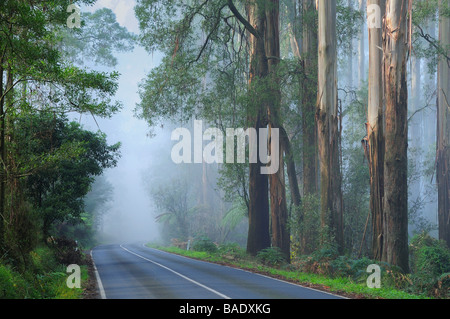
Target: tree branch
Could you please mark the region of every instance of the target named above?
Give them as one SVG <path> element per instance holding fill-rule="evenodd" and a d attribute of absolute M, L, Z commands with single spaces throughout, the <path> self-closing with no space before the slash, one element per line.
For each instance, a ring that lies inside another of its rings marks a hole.
<path fill-rule="evenodd" d="M 263 35 L 257 30 L 240 14 L 238 10 L 234 5 L 232 1 L 233 0 L 228 0 L 228 6 L 229 8 L 237 19 L 244 25 L 247 30 L 257 38 L 262 39 Z"/>
<path fill-rule="evenodd" d="M 435 39 L 428 34 L 425 34 L 422 28 L 417 24 L 413 25 L 419 30 L 418 34 L 424 39 L 432 46 L 437 50 L 438 54 L 442 55 L 447 61 L 447 64 L 450 68 L 450 56 L 446 53 L 444 48 L 439 45 Z"/>

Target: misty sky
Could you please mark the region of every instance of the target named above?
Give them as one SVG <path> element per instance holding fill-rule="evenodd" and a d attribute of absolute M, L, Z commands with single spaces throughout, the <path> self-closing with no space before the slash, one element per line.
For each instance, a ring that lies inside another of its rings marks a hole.
<path fill-rule="evenodd" d="M 122 143 L 121 154 L 122 156 L 116 168 L 107 170 L 104 174 L 114 187 L 114 198 L 111 211 L 105 219 L 104 229 L 117 236 L 119 240 L 151 239 L 155 237 L 157 230 L 153 221 L 154 217 L 147 190 L 144 186 L 143 179 L 151 166 L 158 156 L 159 145 L 168 143 L 167 136 L 148 137 L 149 128 L 146 122 L 135 117 L 133 111 L 139 101 L 138 84 L 159 61 L 157 54 L 149 55 L 143 48 L 136 46 L 133 52 L 117 54 L 118 64 L 114 69 L 120 73 L 119 88 L 115 98 L 123 102 L 123 109 L 111 119 L 96 119 L 100 130 L 108 135 L 108 143 L 113 144 L 119 141 Z M 111 9 L 116 15 L 117 21 L 131 32 L 138 34 L 139 30 L 137 20 L 134 15 L 135 0 L 99 0 L 95 6 L 82 10 L 93 11 L 105 7 Z M 82 115 L 81 122 L 86 129 L 97 130 L 97 124 L 90 116 Z M 155 130 L 156 135 L 161 130 Z"/>

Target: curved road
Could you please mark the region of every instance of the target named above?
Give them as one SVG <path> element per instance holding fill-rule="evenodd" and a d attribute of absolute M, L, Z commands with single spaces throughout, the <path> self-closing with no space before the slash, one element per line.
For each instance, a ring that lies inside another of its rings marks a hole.
<path fill-rule="evenodd" d="M 133 244 L 115 245 L 100 245 L 91 252 L 97 270 L 98 280 L 102 298 L 113 299 L 213 299 L 221 298 L 226 299 L 338 299 L 342 297 L 293 284 L 246 271 L 192 259 L 146 247 L 142 244 Z"/>

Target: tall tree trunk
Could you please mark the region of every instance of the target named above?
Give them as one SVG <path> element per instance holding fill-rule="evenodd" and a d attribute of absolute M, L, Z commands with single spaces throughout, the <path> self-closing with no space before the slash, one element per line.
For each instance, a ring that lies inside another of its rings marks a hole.
<path fill-rule="evenodd" d="M 318 157 L 317 124 L 315 116 L 316 111 L 317 93 L 317 54 L 318 50 L 317 31 L 317 12 L 314 0 L 304 0 L 301 8 L 303 19 L 303 42 L 302 40 L 304 73 L 303 78 L 300 80 L 302 93 L 301 109 L 302 113 L 302 153 L 303 175 L 303 196 L 316 195 L 318 191 Z M 304 233 L 300 233 L 300 250 L 302 254 L 308 254 L 312 252 L 309 248 L 313 248 L 311 237 Z M 308 212 L 300 212 L 300 224 L 305 218 L 304 214 Z"/>
<path fill-rule="evenodd" d="M 336 2 L 327 0 L 318 0 L 318 107 L 316 115 L 318 128 L 318 142 L 320 166 L 321 219 L 321 223 L 324 230 L 328 231 L 328 239 L 333 239 L 337 245 L 340 253 L 342 253 L 344 248 L 343 231 L 343 218 L 340 163 L 339 149 L 340 141 L 339 125 L 337 101 L 337 50 L 336 27 Z"/>
<path fill-rule="evenodd" d="M 266 2 L 266 32 L 265 36 L 266 52 L 266 56 L 270 57 L 268 61 L 269 80 L 270 80 L 268 91 L 270 92 L 268 113 L 269 127 L 271 130 L 276 127 L 279 131 L 282 126 L 281 112 L 280 108 L 281 104 L 281 92 L 280 92 L 278 72 L 277 68 L 279 64 L 280 55 L 279 30 L 279 0 L 271 0 Z M 288 261 L 290 260 L 290 235 L 288 227 L 288 214 L 286 202 L 286 193 L 282 144 L 279 139 L 275 141 L 271 137 L 270 142 L 272 150 L 272 143 L 276 143 L 274 146 L 279 148 L 278 157 L 279 168 L 277 172 L 269 175 L 270 189 L 271 224 L 272 234 L 272 246 L 280 248 L 281 252 Z M 272 157 L 277 154 L 271 154 Z"/>
<path fill-rule="evenodd" d="M 317 126 L 315 118 L 317 91 L 317 22 L 317 14 L 314 0 L 303 0 L 303 56 L 305 77 L 301 80 L 303 93 L 302 108 L 303 146 L 302 152 L 303 158 L 303 195 L 317 194 L 318 171 L 317 166 Z"/>
<path fill-rule="evenodd" d="M 381 28 L 368 28 L 369 44 L 368 108 L 367 132 L 369 157 L 370 187 L 370 206 L 372 217 L 372 227 L 373 231 L 372 248 L 372 258 L 376 260 L 381 260 L 382 254 L 383 232 L 383 204 L 384 184 L 383 180 L 384 150 L 383 121 L 383 82 L 381 70 L 382 70 L 382 52 L 380 49 L 382 46 L 382 32 Z M 374 4 L 380 6 L 380 18 L 384 15 L 385 7 L 385 0 L 368 0 L 367 5 L 369 6 Z"/>
<path fill-rule="evenodd" d="M 407 160 L 408 129 L 407 124 L 407 83 L 406 78 L 408 33 L 407 35 L 408 1 L 402 0 L 387 0 L 386 7 L 385 23 L 383 33 L 384 69 L 385 103 L 385 142 L 384 175 L 384 200 L 383 204 L 384 228 L 383 260 L 400 267 L 405 272 L 409 272 L 408 259 L 408 215 Z"/>
<path fill-rule="evenodd" d="M 449 61 L 442 56 L 439 58 L 438 71 L 438 101 L 437 124 L 437 166 L 438 204 L 439 239 L 444 240 L 450 248 L 450 143 L 450 70 Z M 440 43 L 443 48 L 449 48 L 450 42 L 450 18 L 440 15 L 439 38 Z M 440 6 L 441 10 L 445 4 L 448 9 L 450 6 L 450 0 L 440 0 Z"/>
<path fill-rule="evenodd" d="M 424 133 L 422 129 L 422 120 L 424 111 L 420 110 L 421 106 L 420 100 L 421 92 L 421 58 L 413 55 L 411 57 L 411 84 L 410 89 L 411 94 L 409 107 L 411 110 L 412 116 L 409 121 L 409 128 L 410 150 L 416 153 L 412 156 L 410 156 L 410 161 L 412 160 L 417 168 L 421 168 L 422 158 L 421 153 L 423 142 Z M 422 173 L 417 177 L 410 181 L 409 190 L 409 194 L 413 201 L 421 197 Z"/>
<path fill-rule="evenodd" d="M 363 86 L 363 82 L 365 79 L 365 23 L 362 23 L 360 27 L 359 34 L 359 38 L 358 53 L 359 51 L 358 60 L 358 88 L 361 88 Z M 366 0 L 358 0 L 359 2 L 359 10 L 363 17 L 365 16 L 366 6 Z"/>
<path fill-rule="evenodd" d="M 435 112 L 437 112 L 437 97 L 436 99 L 436 105 L 432 105 L 432 110 L 426 113 L 424 121 L 424 145 L 431 145 L 436 143 L 436 139 L 437 117 Z M 437 91 L 437 72 L 428 68 L 427 69 L 426 73 L 427 79 L 426 80 L 429 92 Z M 429 34 L 431 38 L 436 39 L 436 27 L 437 25 L 434 19 L 430 18 L 427 22 L 426 29 L 427 34 Z M 434 59 L 433 57 L 427 57 L 425 61 L 427 65 L 433 63 Z"/>
<path fill-rule="evenodd" d="M 346 64 L 347 72 L 347 85 L 350 89 L 353 85 L 353 39 L 350 39 L 349 44 L 349 46 L 347 54 L 347 66 Z M 348 0 L 347 3 L 348 10 L 353 9 L 353 1 L 355 0 Z"/>
<path fill-rule="evenodd" d="M 254 98 L 250 107 L 248 119 L 250 126 L 256 129 L 258 142 L 259 140 L 259 129 L 267 126 L 267 104 L 263 99 L 255 97 L 256 86 L 268 75 L 268 63 L 265 51 L 265 43 L 264 38 L 266 18 L 265 17 L 265 11 L 259 7 L 259 1 L 247 1 L 248 23 L 258 32 L 258 36 L 252 33 L 249 35 L 250 39 L 250 77 L 249 79 L 250 91 Z M 268 175 L 261 174 L 261 167 L 265 165 L 260 161 L 259 155 L 256 163 L 250 163 L 249 172 L 249 225 L 247 243 L 247 252 L 254 255 L 259 251 L 270 246 L 269 219 Z M 259 143 L 257 143 L 258 147 L 257 154 L 259 154 Z"/>
<path fill-rule="evenodd" d="M 3 83 L 4 72 L 3 65 L 3 56 L 0 62 L 0 173 L 0 235 L 0 252 L 3 247 L 4 241 L 5 213 L 4 206 L 5 208 L 5 188 L 6 174 L 5 169 L 3 164 L 5 158 L 4 154 L 5 146 L 5 114 L 4 109 L 5 101 Z"/>

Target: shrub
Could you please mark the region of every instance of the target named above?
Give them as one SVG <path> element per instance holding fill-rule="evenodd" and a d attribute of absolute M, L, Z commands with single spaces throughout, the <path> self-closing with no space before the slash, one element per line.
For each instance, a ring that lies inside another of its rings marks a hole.
<path fill-rule="evenodd" d="M 257 253 L 257 259 L 262 263 L 269 266 L 278 266 L 286 262 L 286 260 L 283 254 L 279 248 L 277 247 L 270 247 L 262 250 Z"/>
<path fill-rule="evenodd" d="M 444 297 L 449 294 L 450 284 L 449 276 L 450 268 L 450 251 L 444 242 L 433 238 L 426 233 L 421 233 L 423 234 L 416 235 L 411 242 L 411 260 L 413 275 L 413 279 L 416 290 L 424 291 L 429 295 L 433 295 L 437 297 Z"/>
<path fill-rule="evenodd" d="M 62 237 L 62 238 L 53 239 L 52 243 L 58 263 L 65 265 L 73 264 L 77 264 L 79 265 L 84 264 L 84 257 L 77 244 L 74 240 Z"/>
<path fill-rule="evenodd" d="M 293 239 L 291 244 L 292 248 L 292 252 L 291 255 L 294 259 L 302 255 L 314 252 L 320 245 L 320 236 L 319 236 L 321 228 L 320 221 L 320 198 L 316 195 L 307 195 L 302 198 L 302 202 L 300 207 L 294 207 L 289 224 Z"/>
<path fill-rule="evenodd" d="M 246 254 L 245 250 L 240 247 L 239 244 L 235 243 L 225 243 L 227 244 L 223 244 L 218 247 L 218 251 L 223 257 L 234 260 L 235 259 L 239 259 L 244 258 Z"/>
<path fill-rule="evenodd" d="M 16 298 L 18 297 L 14 286 L 14 280 L 13 275 L 11 271 L 8 267 L 1 265 L 0 266 L 0 299 L 11 299 Z"/>
<path fill-rule="evenodd" d="M 197 239 L 194 241 L 192 249 L 195 251 L 201 251 L 205 252 L 214 253 L 218 251 L 218 249 L 215 243 L 210 240 L 209 238 L 205 237 L 199 237 L 201 238 Z"/>

